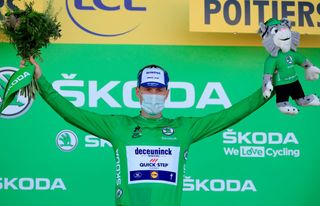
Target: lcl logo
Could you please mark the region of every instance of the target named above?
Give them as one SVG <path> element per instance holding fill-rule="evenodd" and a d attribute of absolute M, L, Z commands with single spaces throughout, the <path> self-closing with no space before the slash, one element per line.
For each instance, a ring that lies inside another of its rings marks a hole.
<path fill-rule="evenodd" d="M 99 9 L 107 11 L 116 11 L 121 9 L 121 6 L 119 5 L 111 6 L 111 3 L 109 6 L 107 3 L 103 3 L 102 0 L 93 0 L 93 2 L 92 2 L 94 6 L 89 5 L 85 6 L 83 5 L 83 1 L 81 0 L 75 0 L 75 7 L 80 10 L 94 10 Z M 141 7 L 133 6 L 133 1 L 131 0 L 124 0 L 124 8 L 129 11 L 146 11 L 146 7 Z"/>
<path fill-rule="evenodd" d="M 66 0 L 66 7 L 68 15 L 75 25 L 84 31 L 90 34 L 103 37 L 113 37 L 123 35 L 128 33 L 136 29 L 140 24 L 139 20 L 142 14 L 146 13 L 147 9 L 145 5 L 141 5 L 141 1 L 139 1 L 140 6 L 133 0 L 94 0 L 90 1 L 76 0 Z M 93 24 L 87 23 L 89 22 Z"/>

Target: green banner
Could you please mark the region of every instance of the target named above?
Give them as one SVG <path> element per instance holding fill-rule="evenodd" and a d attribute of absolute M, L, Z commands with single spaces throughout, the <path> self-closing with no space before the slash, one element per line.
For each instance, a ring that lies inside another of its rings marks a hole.
<path fill-rule="evenodd" d="M 4 93 L 2 99 L 2 103 L 0 109 L 0 114 L 12 101 L 15 97 L 19 90 L 25 87 L 31 83 L 33 77 L 34 71 L 34 66 L 30 64 L 26 64 L 26 66 L 25 67 L 20 69 L 13 74 L 10 78 L 5 88 Z"/>

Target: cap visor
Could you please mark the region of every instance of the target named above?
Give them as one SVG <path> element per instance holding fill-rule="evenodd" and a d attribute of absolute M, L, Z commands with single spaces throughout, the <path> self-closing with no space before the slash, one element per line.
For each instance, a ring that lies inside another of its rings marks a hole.
<path fill-rule="evenodd" d="M 143 83 L 139 86 L 145 87 L 160 88 L 166 87 L 166 85 L 156 82 L 145 82 L 147 83 Z"/>

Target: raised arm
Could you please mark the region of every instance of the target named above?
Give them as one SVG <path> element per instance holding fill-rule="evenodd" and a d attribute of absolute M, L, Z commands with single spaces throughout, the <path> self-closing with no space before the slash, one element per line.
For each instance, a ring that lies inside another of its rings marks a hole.
<path fill-rule="evenodd" d="M 213 113 L 206 116 L 202 117 L 191 118 L 191 124 L 192 126 L 190 130 L 192 138 L 192 142 L 195 142 L 219 132 L 227 128 L 243 119 L 247 116 L 252 113 L 267 102 L 271 98 L 265 99 L 262 94 L 260 88 L 258 90 L 246 98 L 235 104 L 229 108 L 216 113 Z"/>
<path fill-rule="evenodd" d="M 111 115 L 101 115 L 81 109 L 77 108 L 71 103 L 54 90 L 52 86 L 45 78 L 42 74 L 40 66 L 35 62 L 33 58 L 30 58 L 30 62 L 35 66 L 35 76 L 40 90 L 39 92 L 42 97 L 62 118 L 73 125 L 89 133 L 101 138 L 111 141 L 112 131 L 110 128 L 112 128 L 112 123 L 115 117 Z M 22 61 L 20 66 L 24 66 L 24 62 Z"/>

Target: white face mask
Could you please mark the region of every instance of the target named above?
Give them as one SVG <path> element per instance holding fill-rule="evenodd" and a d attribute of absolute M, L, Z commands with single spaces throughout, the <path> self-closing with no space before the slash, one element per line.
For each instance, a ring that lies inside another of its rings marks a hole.
<path fill-rule="evenodd" d="M 143 98 L 141 105 L 141 107 L 145 112 L 151 116 L 154 116 L 160 113 L 164 108 L 165 101 L 165 97 L 164 95 L 150 94 L 142 94 L 142 98 Z"/>

